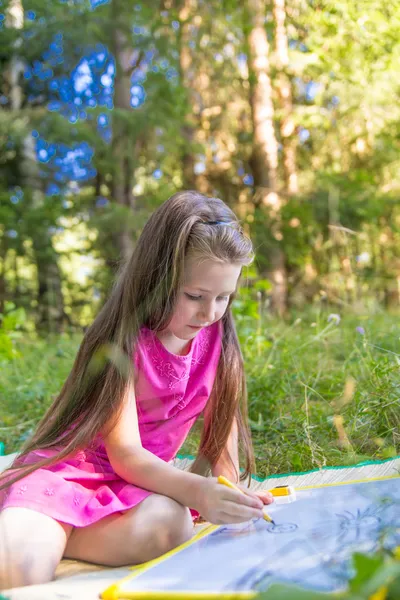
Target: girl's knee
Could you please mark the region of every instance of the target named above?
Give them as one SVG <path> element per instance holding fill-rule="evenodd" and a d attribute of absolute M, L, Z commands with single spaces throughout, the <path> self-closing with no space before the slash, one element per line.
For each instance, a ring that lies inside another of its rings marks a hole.
<path fill-rule="evenodd" d="M 65 526 L 50 518 L 40 513 L 22 508 L 7 508 L 0 513 L 0 590 L 47 582 L 52 580 L 62 555 L 69 532 L 69 526 Z"/>
<path fill-rule="evenodd" d="M 192 537 L 194 528 L 192 517 L 188 508 L 181 505 L 173 500 L 170 500 L 173 504 L 169 511 L 167 511 L 166 518 L 161 514 L 160 526 L 164 526 L 167 532 L 171 548 L 173 548 L 188 541 Z"/>
<path fill-rule="evenodd" d="M 56 556 L 50 554 L 38 557 L 36 552 L 28 548 L 20 549 L 22 548 L 14 549 L 6 548 L 5 556 L 1 556 L 0 573 L 0 591 L 30 585 L 47 583 L 53 580 L 59 560 Z M 0 549 L 0 555 L 4 554 Z"/>
<path fill-rule="evenodd" d="M 194 530 L 192 518 L 189 509 L 183 506 L 174 500 L 169 498 L 158 496 L 153 499 L 151 517 L 148 519 L 143 531 L 144 537 L 148 539 L 152 547 L 152 558 L 159 556 L 175 548 L 191 539 Z"/>

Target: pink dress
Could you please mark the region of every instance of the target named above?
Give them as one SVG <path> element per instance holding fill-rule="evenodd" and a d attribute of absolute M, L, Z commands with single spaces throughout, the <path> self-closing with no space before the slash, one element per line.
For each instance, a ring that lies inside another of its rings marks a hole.
<path fill-rule="evenodd" d="M 192 341 L 188 355 L 180 356 L 170 353 L 152 331 L 145 327 L 141 329 L 134 359 L 137 374 L 136 395 L 140 433 L 143 447 L 168 463 L 174 458 L 185 440 L 193 424 L 204 408 L 212 390 L 221 350 L 222 320 L 200 331 Z M 78 527 L 87 526 L 109 515 L 132 508 L 152 493 L 127 482 L 114 472 L 101 439 L 99 436 L 90 448 L 77 453 L 74 457 L 46 468 L 41 468 L 12 485 L 0 498 L 0 507 L 25 507 L 41 512 L 57 520 Z M 28 454 L 23 462 L 35 462 L 36 458 L 54 455 L 54 450 L 39 450 Z"/>

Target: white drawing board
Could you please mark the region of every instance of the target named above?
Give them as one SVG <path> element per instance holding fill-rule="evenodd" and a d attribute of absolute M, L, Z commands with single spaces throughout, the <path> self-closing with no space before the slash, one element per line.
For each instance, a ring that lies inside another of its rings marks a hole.
<path fill-rule="evenodd" d="M 373 552 L 381 545 L 390 548 L 400 545 L 400 478 L 320 487 L 311 489 L 298 490 L 296 503 L 268 506 L 268 512 L 275 522 L 275 526 L 261 519 L 238 525 L 222 526 L 211 528 L 211 532 L 162 559 L 138 568 L 127 581 L 120 584 L 118 595 L 121 599 L 125 594 L 150 591 L 167 593 L 186 592 L 189 599 L 191 593 L 218 593 L 264 591 L 273 583 L 288 583 L 323 592 L 339 591 L 345 589 L 352 572 L 351 555 L 354 551 Z"/>

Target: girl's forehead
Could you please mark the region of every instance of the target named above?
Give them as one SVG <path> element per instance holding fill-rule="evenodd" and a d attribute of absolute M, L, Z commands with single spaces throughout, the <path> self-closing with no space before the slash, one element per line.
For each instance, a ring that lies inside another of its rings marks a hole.
<path fill-rule="evenodd" d="M 201 287 L 207 288 L 213 285 L 213 284 L 218 286 L 218 283 L 227 282 L 233 286 L 232 289 L 234 289 L 242 267 L 239 265 L 230 263 L 214 261 L 207 259 L 201 260 L 194 260 L 186 262 L 183 285 L 195 285 Z"/>

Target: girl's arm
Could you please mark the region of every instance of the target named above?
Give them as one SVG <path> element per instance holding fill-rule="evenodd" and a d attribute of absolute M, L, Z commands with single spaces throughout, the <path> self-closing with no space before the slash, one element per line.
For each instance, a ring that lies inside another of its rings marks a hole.
<path fill-rule="evenodd" d="M 218 462 L 211 469 L 213 476 L 217 477 L 220 475 L 224 476 L 234 483 L 238 483 L 240 474 L 239 469 L 238 435 L 238 427 L 236 417 L 234 419 L 231 430 L 225 447 Z"/>
<path fill-rule="evenodd" d="M 171 498 L 183 505 L 197 510 L 205 518 L 214 523 L 231 523 L 245 521 L 254 517 L 260 516 L 262 504 L 254 493 L 246 490 L 246 495 L 218 484 L 215 479 L 206 478 L 196 474 L 183 471 L 167 463 L 144 448 L 141 443 L 135 397 L 133 386 L 129 386 L 125 397 L 121 414 L 116 424 L 104 437 L 104 442 L 111 465 L 116 473 L 126 481 L 148 490 Z"/>
<path fill-rule="evenodd" d="M 129 386 L 120 417 L 117 423 L 104 439 L 104 443 L 111 465 L 116 473 L 125 480 L 151 491 L 174 498 L 182 504 L 193 507 L 197 504 L 197 496 L 201 495 L 205 480 L 200 476 L 184 472 L 175 468 L 157 457 L 142 446 L 139 429 L 135 395 L 133 386 Z"/>

